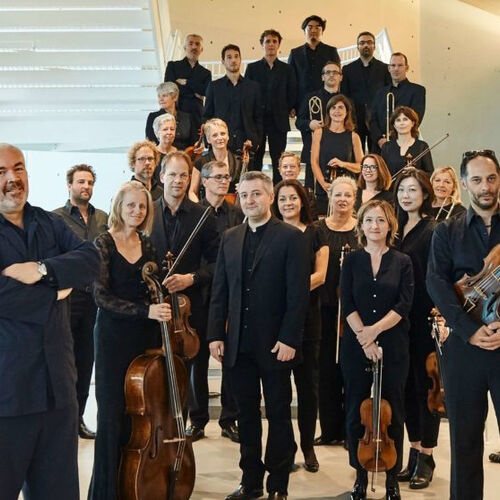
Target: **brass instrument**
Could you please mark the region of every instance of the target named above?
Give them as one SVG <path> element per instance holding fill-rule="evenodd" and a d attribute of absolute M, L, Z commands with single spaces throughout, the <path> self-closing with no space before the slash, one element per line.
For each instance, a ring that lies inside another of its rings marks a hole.
<path fill-rule="evenodd" d="M 395 97 L 394 93 L 390 92 L 389 91 L 386 95 L 386 139 L 389 140 L 390 136 L 390 118 L 394 110 L 395 106 Z"/>
<path fill-rule="evenodd" d="M 456 204 L 456 202 L 454 198 L 450 196 L 451 197 L 446 197 L 443 201 L 439 210 L 435 218 L 437 222 L 438 221 L 440 220 L 440 216 L 442 213 L 446 214 L 443 220 L 447 220 L 451 215 Z M 451 199 L 451 205 L 449 209 L 445 208 L 446 206 L 446 202 Z"/>
<path fill-rule="evenodd" d="M 338 298 L 337 321 L 337 329 L 336 352 L 335 359 L 337 365 L 339 362 L 339 353 L 340 339 L 343 335 L 343 328 L 342 319 L 341 308 L 340 285 L 337 289 Z M 341 247 L 341 252 L 339 262 L 339 274 L 342 269 L 345 255 L 345 254 L 351 251 L 351 246 L 347 243 Z"/>
<path fill-rule="evenodd" d="M 323 108 L 321 99 L 317 96 L 313 96 L 308 100 L 309 113 L 309 117 L 310 121 L 317 120 L 323 123 Z"/>

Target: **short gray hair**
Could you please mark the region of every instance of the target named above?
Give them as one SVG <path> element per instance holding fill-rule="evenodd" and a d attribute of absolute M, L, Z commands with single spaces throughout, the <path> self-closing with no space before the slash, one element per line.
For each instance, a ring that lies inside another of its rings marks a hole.
<path fill-rule="evenodd" d="M 273 183 L 270 177 L 264 173 L 260 171 L 249 171 L 242 174 L 239 180 L 240 187 L 244 181 L 262 180 L 266 191 L 269 195 L 274 194 Z"/>
<path fill-rule="evenodd" d="M 213 160 L 204 164 L 201 171 L 201 177 L 203 178 L 207 178 L 211 175 L 213 168 L 227 168 L 227 164 L 222 161 L 214 160 Z"/>
<path fill-rule="evenodd" d="M 176 83 L 172 82 L 168 81 L 170 82 L 164 82 L 158 85 L 156 89 L 158 95 L 172 95 L 175 97 L 174 98 L 178 99 L 179 95 L 179 89 Z"/>
<path fill-rule="evenodd" d="M 170 113 L 165 113 L 156 117 L 153 123 L 153 129 L 156 136 L 158 139 L 158 133 L 160 128 L 163 124 L 165 122 L 172 122 L 176 124 L 176 118 Z"/>

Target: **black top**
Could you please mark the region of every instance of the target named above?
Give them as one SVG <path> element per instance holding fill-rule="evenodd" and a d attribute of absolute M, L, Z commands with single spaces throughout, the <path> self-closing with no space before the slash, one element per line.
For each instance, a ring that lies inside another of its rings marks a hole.
<path fill-rule="evenodd" d="M 213 211 L 217 233 L 221 236 L 224 231 L 243 222 L 244 216 L 240 209 L 224 200 L 222 204 L 218 208 Z M 210 205 L 206 198 L 203 198 L 200 202 L 202 206 L 207 207 Z"/>
<path fill-rule="evenodd" d="M 384 200 L 388 202 L 394 206 L 394 193 L 390 190 L 383 190 L 379 192 L 368 201 L 375 200 Z M 357 213 L 362 204 L 362 195 L 363 189 L 358 189 L 356 193 L 356 199 L 354 207 L 355 212 Z"/>
<path fill-rule="evenodd" d="M 147 318 L 149 310 L 149 301 L 147 288 L 142 279 L 141 273 L 144 263 L 150 261 L 156 261 L 156 253 L 149 238 L 140 234 L 142 255 L 134 264 L 127 261 L 124 256 L 119 253 L 114 240 L 109 232 L 105 232 L 96 238 L 95 243 L 101 255 L 101 270 L 100 275 L 94 286 L 95 303 L 101 308 L 120 316 L 135 316 Z"/>
<path fill-rule="evenodd" d="M 229 172 L 232 179 L 228 191 L 230 193 L 236 193 L 236 184 L 239 180 L 241 169 L 241 161 L 239 157 L 238 157 L 229 150 L 228 151 L 228 162 Z M 207 163 L 216 159 L 212 149 L 210 149 L 205 153 L 194 163 L 194 167 L 201 173 L 203 166 Z M 204 196 L 204 189 L 200 179 L 200 193 Z"/>
<path fill-rule="evenodd" d="M 190 146 L 194 145 L 198 138 L 198 133 L 195 126 L 194 126 L 191 114 L 178 110 L 177 109 L 176 120 L 176 135 L 173 144 L 173 146 L 180 150 L 183 150 Z M 153 123 L 156 118 L 166 113 L 164 109 L 159 110 L 148 115 L 145 130 L 146 138 L 158 145 L 159 141 L 154 132 Z"/>
<path fill-rule="evenodd" d="M 452 334 L 457 334 L 466 342 L 482 324 L 464 311 L 462 305 L 455 292 L 454 284 L 466 274 L 470 276 L 476 275 L 483 267 L 483 260 L 494 246 L 500 243 L 500 218 L 498 212 L 491 217 L 491 229 L 489 234 L 481 217 L 477 215 L 473 208 L 469 207 L 466 212 L 439 224 L 436 228 L 432 239 L 427 276 L 427 289 L 436 306 L 452 330 Z"/>
<path fill-rule="evenodd" d="M 324 218 L 316 224 L 322 234 L 325 241 L 329 248 L 329 259 L 325 284 L 319 288 L 322 306 L 337 307 L 338 302 L 338 296 L 337 292 L 340 279 L 340 259 L 342 246 L 348 244 L 352 251 L 358 247 L 358 243 L 354 229 L 347 231 L 339 231 L 330 229 L 326 224 Z"/>
<path fill-rule="evenodd" d="M 439 207 L 432 207 L 431 214 L 436 221 L 440 222 L 448 218 L 457 216 L 467 211 L 467 209 L 460 203 L 456 203 L 452 209 L 452 204 L 449 204 L 442 207 L 438 206 Z"/>
<path fill-rule="evenodd" d="M 151 195 L 153 201 L 154 201 L 163 196 L 163 188 L 162 184 L 157 181 L 154 176 L 153 176 L 151 184 L 151 188 L 149 191 Z M 137 179 L 134 174 L 130 179 L 139 182 L 146 187 L 146 186 L 142 181 L 138 179 Z"/>
<path fill-rule="evenodd" d="M 384 317 L 391 309 L 403 317 L 394 327 L 381 333 L 377 339 L 382 345 L 390 339 L 392 334 L 406 334 L 410 328 L 409 317 L 414 291 L 414 281 L 411 260 L 407 255 L 391 248 L 382 257 L 379 269 L 375 277 L 372 270 L 370 254 L 363 247 L 346 255 L 341 274 L 341 297 L 344 316 L 347 318 L 351 313 L 357 311 L 364 325 L 372 325 Z M 346 320 L 345 325 L 346 331 L 353 333 Z"/>
<path fill-rule="evenodd" d="M 400 147 L 395 139 L 391 139 L 382 146 L 381 154 L 387 165 L 391 176 L 394 176 L 400 169 L 404 168 L 408 161 L 416 157 L 428 148 L 428 144 L 424 141 L 417 139 L 415 141 L 408 149 L 405 156 L 401 156 L 401 152 Z M 433 172 L 434 168 L 431 151 L 430 151 L 419 160 L 413 164 L 414 167 L 422 170 L 430 176 Z"/>

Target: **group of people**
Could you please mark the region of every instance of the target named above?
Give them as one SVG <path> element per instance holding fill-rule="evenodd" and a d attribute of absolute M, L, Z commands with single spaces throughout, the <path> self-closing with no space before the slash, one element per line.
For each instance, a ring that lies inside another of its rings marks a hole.
<path fill-rule="evenodd" d="M 89 500 L 113 500 L 119 497 L 118 471 L 121 449 L 130 438 L 130 419 L 125 410 L 124 381 L 129 364 L 141 353 L 160 346 L 159 323 L 172 319 L 171 306 L 152 302 L 141 276 L 142 265 L 151 260 L 161 267 L 168 251 L 177 257 L 208 207 L 213 210 L 170 276 L 159 276 L 167 293 L 184 293 L 191 301 L 190 322 L 200 341 L 199 354 L 185 363 L 190 375 L 185 431 L 193 442 L 203 438 L 208 419 L 208 356 L 222 363 L 220 434 L 240 444 L 242 481 L 226 500 L 260 498 L 265 481 L 269 500 L 286 499 L 297 450 L 291 419 L 292 374 L 297 394 L 297 418 L 305 470 L 314 473 L 320 469 L 314 446 L 345 443 L 356 478 L 350 495 L 353 500 L 366 499 L 368 475 L 358 459 L 358 440 L 364 435 L 359 406 L 370 394 L 372 379 L 367 367 L 383 357 L 382 397 L 391 405 L 392 417 L 388 432 L 396 447 L 396 462 L 386 473 L 386 499 L 400 500 L 399 482 L 408 481 L 411 489 L 427 488 L 432 480 L 440 417 L 428 410 L 426 358 L 435 348 L 428 317 L 437 306 L 450 332 L 442 348 L 443 377 L 452 446 L 450 497 L 455 500 L 483 498 L 483 432 L 489 390 L 499 413 L 500 321 L 484 323 L 464 310 L 453 286 L 463 275 L 476 276 L 490 250 L 500 242 L 499 204 L 500 166 L 493 150 L 464 152 L 459 177 L 472 203 L 467 210 L 460 202 L 460 184 L 453 167 L 434 168 L 429 151 L 407 167 L 407 163 L 428 148 L 417 132 L 425 110 L 425 88 L 407 81 L 408 61 L 402 53 L 394 53 L 388 66 L 374 58 L 375 36 L 365 31 L 357 39 L 360 58 L 342 69 L 336 49 L 320 41 L 327 21 L 311 15 L 302 24 L 307 43 L 292 50 L 287 64 L 277 58 L 282 35 L 267 29 L 260 38 L 265 58 L 249 65 L 244 78 L 240 73 L 241 53 L 235 44 L 221 50 L 226 76 L 215 82 L 198 61 L 203 48 L 200 35 L 187 35 L 184 60 L 169 62 L 158 95 L 161 110 L 148 116 L 145 138 L 129 148 L 128 163 L 134 175 L 115 193 L 109 216 L 90 204 L 96 177 L 91 165 L 76 165 L 67 172 L 68 202 L 53 214 L 28 204 L 28 177 L 23 153 L 13 145 L 0 144 L 0 376 L 0 454 L 0 482 L 6 500 L 17 500 L 21 488 L 28 499 L 78 499 L 77 436 L 96 439 Z M 98 423 L 96 436 L 83 423 L 94 354 Z M 301 157 L 285 151 L 289 117 L 293 115 L 305 141 Z M 266 450 L 262 457 L 261 386 L 269 425 Z M 273 166 L 273 179 L 260 171 L 267 139 Z M 405 425 L 410 443 L 406 468 L 403 455 Z M 306 165 L 305 187 L 298 181 L 302 160 Z M 387 117 L 387 93 L 392 95 L 393 112 Z M 319 415 L 320 436 L 314 436 Z"/>

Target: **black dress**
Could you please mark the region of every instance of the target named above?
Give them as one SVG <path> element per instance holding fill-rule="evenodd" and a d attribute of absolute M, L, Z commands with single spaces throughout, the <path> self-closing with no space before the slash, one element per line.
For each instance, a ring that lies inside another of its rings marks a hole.
<path fill-rule="evenodd" d="M 327 442 L 344 440 L 345 430 L 345 419 L 343 399 L 343 384 L 340 366 L 335 361 L 336 355 L 337 331 L 338 289 L 340 274 L 340 258 L 342 246 L 347 244 L 353 249 L 358 247 L 357 240 L 354 229 L 347 231 L 338 231 L 330 229 L 323 218 L 317 224 L 329 248 L 329 259 L 325 283 L 319 290 L 321 306 L 321 336 L 319 360 L 319 416 L 322 440 Z"/>
<path fill-rule="evenodd" d="M 118 252 L 114 240 L 108 231 L 95 238 L 95 243 L 101 254 L 101 274 L 95 285 L 94 291 L 96 303 L 99 307 L 94 331 L 95 345 L 95 377 L 98 414 L 92 479 L 88 495 L 89 500 L 117 500 L 117 480 L 120 457 L 120 449 L 127 443 L 130 432 L 130 419 L 125 413 L 124 382 L 127 369 L 135 357 L 144 353 L 146 349 L 161 346 L 157 323 L 147 318 L 149 309 L 146 286 L 141 282 L 141 266 L 148 261 L 155 261 L 155 252 L 149 239 L 141 235 L 142 255 L 137 262 L 131 264 Z"/>
<path fill-rule="evenodd" d="M 381 154 L 387 165 L 391 176 L 393 176 L 407 164 L 408 160 L 414 158 L 423 152 L 429 146 L 426 142 L 416 139 L 415 141 L 408 149 L 405 156 L 401 156 L 400 146 L 395 139 L 391 139 L 382 146 Z M 434 168 L 431 151 L 430 151 L 414 164 L 415 168 L 422 170 L 430 177 L 434 170 Z"/>
<path fill-rule="evenodd" d="M 390 190 L 382 190 L 370 199 L 369 201 L 374 200 L 383 200 L 388 202 L 392 205 L 394 205 L 394 193 Z M 362 195 L 363 189 L 358 189 L 356 193 L 356 199 L 354 207 L 355 212 L 357 212 L 363 203 L 362 200 Z"/>
<path fill-rule="evenodd" d="M 318 406 L 319 351 L 321 331 L 319 288 L 310 291 L 309 302 L 304 331 L 302 347 L 302 363 L 292 368 L 297 392 L 297 417 L 300 434 L 300 443 L 303 453 L 313 449 L 314 438 Z M 304 232 L 304 236 L 308 241 L 308 248 L 310 248 L 311 274 L 315 272 L 316 252 L 327 244 L 324 234 L 317 226 L 307 226 Z"/>
<path fill-rule="evenodd" d="M 436 221 L 440 222 L 448 218 L 457 216 L 463 213 L 467 210 L 461 203 L 454 204 L 456 205 L 449 204 L 442 207 L 438 206 L 439 207 L 432 207 L 430 215 L 432 215 Z"/>
<path fill-rule="evenodd" d="M 388 401 L 392 409 L 392 422 L 388 429 L 390 437 L 394 440 L 397 453 L 396 465 L 387 474 L 387 485 L 394 485 L 397 481 L 397 473 L 401 470 L 404 432 L 404 392 L 409 366 L 408 339 L 409 323 L 408 318 L 413 298 L 414 286 L 412 265 L 409 256 L 390 248 L 382 257 L 379 270 L 374 277 L 372 269 L 370 254 L 363 248 L 346 255 L 341 275 L 341 293 L 343 310 L 345 318 L 357 310 L 364 325 L 372 325 L 381 319 L 391 310 L 399 314 L 402 318 L 395 326 L 379 335 L 376 342 L 383 348 L 383 366 L 382 397 Z M 349 324 L 345 320 L 341 351 L 341 363 L 345 392 L 346 426 L 350 465 L 361 474 L 366 474 L 359 463 L 357 456 L 358 441 L 365 433 L 360 418 L 360 406 L 363 400 L 369 397 L 372 383 L 372 373 L 366 370 L 370 363 Z"/>

